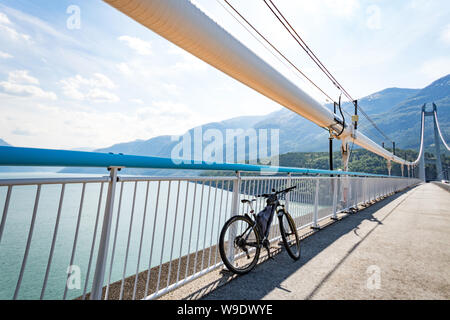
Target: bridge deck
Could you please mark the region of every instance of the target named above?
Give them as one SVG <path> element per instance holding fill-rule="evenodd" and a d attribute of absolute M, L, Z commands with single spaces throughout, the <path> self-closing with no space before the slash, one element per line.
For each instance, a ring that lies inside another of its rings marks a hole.
<path fill-rule="evenodd" d="M 450 299 L 450 193 L 435 185 L 428 183 L 390 197 L 354 215 L 348 217 L 305 239 L 302 243 L 302 258 L 294 263 L 285 252 L 276 255 L 274 260 L 262 263 L 249 274 L 235 279 L 209 293 L 203 299 Z"/>

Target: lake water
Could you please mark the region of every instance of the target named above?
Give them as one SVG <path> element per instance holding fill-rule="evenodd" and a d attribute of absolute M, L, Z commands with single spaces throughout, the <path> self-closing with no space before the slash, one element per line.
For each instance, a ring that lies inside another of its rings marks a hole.
<path fill-rule="evenodd" d="M 134 212 L 132 211 L 135 182 L 124 182 L 117 185 L 105 283 L 110 277 L 110 283 L 122 279 L 123 274 L 130 276 L 177 257 L 216 244 L 221 227 L 230 214 L 232 194 L 224 189 L 192 182 L 164 181 L 151 181 L 149 185 L 146 209 L 146 200 L 147 182 L 137 182 Z M 0 299 L 11 299 L 14 294 L 22 263 L 31 222 L 37 186 L 15 186 L 12 192 L 4 231 L 0 244 Z M 30 250 L 18 299 L 39 299 L 48 263 L 51 245 L 54 234 L 61 189 L 61 185 L 42 185 Z M 107 190 L 107 183 L 103 187 L 95 243 L 92 248 L 100 197 L 101 183 L 90 183 L 86 185 L 73 264 L 80 268 L 80 288 L 67 289 L 67 300 L 83 295 L 83 291 L 90 292 L 101 230 Z M 65 291 L 68 271 L 73 250 L 83 184 L 66 184 L 65 193 L 52 261 L 44 299 L 61 299 Z M 0 173 L 0 179 L 58 177 L 77 177 L 81 175 L 52 173 Z M 312 208 L 311 204 L 293 203 L 295 210 L 301 214 L 308 214 Z M 6 197 L 7 187 L 0 187 L 0 213 L 2 213 Z M 88 280 L 87 274 L 91 252 L 93 256 Z M 114 261 L 110 270 L 114 240 L 115 244 Z M 127 261 L 125 262 L 129 234 L 129 249 Z M 97 177 L 102 176 L 82 174 L 83 177 Z M 143 240 L 140 255 L 139 251 L 141 236 Z M 211 263 L 218 262 L 213 255 Z M 122 201 L 118 200 L 122 191 Z"/>

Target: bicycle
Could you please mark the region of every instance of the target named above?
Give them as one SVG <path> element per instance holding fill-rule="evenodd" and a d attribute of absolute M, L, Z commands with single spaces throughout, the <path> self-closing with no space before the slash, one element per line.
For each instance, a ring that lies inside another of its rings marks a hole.
<path fill-rule="evenodd" d="M 230 271 L 236 274 L 244 274 L 250 272 L 256 265 L 258 261 L 262 247 L 266 248 L 269 258 L 272 258 L 270 252 L 270 244 L 268 237 L 275 212 L 276 211 L 279 222 L 281 237 L 287 252 L 292 259 L 297 260 L 300 258 L 300 242 L 294 220 L 286 210 L 285 205 L 280 203 L 281 197 L 296 188 L 295 186 L 279 191 L 272 189 L 272 193 L 268 194 L 257 195 L 254 197 L 262 197 L 266 198 L 266 207 L 256 215 L 251 204 L 257 199 L 248 200 L 244 199 L 240 201 L 249 205 L 252 218 L 248 214 L 232 216 L 224 225 L 219 236 L 219 252 L 223 262 Z"/>

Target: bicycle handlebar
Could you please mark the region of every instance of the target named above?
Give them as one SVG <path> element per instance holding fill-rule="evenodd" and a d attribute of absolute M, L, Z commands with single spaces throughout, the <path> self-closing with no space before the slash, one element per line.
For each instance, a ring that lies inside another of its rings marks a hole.
<path fill-rule="evenodd" d="M 277 191 L 273 193 L 269 194 L 264 194 L 254 196 L 256 197 L 262 197 L 267 198 L 271 196 L 289 192 L 296 188 L 297 188 L 297 186 L 294 186 L 287 188 L 283 190 Z"/>

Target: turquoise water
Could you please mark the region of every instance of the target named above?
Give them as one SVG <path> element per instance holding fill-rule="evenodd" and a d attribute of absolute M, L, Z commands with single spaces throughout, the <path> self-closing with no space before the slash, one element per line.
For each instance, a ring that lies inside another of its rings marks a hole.
<path fill-rule="evenodd" d="M 169 191 L 169 181 L 163 181 L 160 185 L 160 194 L 157 207 L 156 197 L 158 188 L 158 182 L 150 182 L 140 261 L 138 270 L 141 271 L 170 260 L 171 253 L 174 258 L 188 253 L 189 235 L 191 244 L 190 253 L 216 242 L 220 217 L 222 225 L 225 220 L 226 207 L 230 208 L 231 197 L 227 191 L 189 182 L 171 182 Z M 11 299 L 14 293 L 23 259 L 36 195 L 37 186 L 18 186 L 13 188 L 4 232 L 0 247 L 0 299 Z M 109 258 L 111 258 L 115 231 L 117 226 L 117 236 L 113 267 L 111 271 L 111 282 L 121 279 L 125 269 L 125 276 L 135 275 L 139 253 L 139 247 L 142 230 L 147 182 L 137 182 L 135 207 L 132 222 L 131 215 L 135 182 L 124 182 L 123 191 L 119 222 L 117 222 L 119 199 L 122 183 L 117 186 L 115 205 L 112 227 Z M 61 185 L 42 185 L 31 246 L 18 299 L 39 299 L 41 292 L 53 237 L 61 189 Z M 45 294 L 45 299 L 59 299 L 63 297 L 67 276 L 67 269 L 70 263 L 75 235 L 82 190 L 82 184 L 67 184 L 66 188 L 54 253 Z M 90 183 L 86 186 L 73 265 L 79 266 L 81 273 L 81 288 L 67 290 L 67 299 L 82 296 L 86 280 L 99 200 L 101 183 Z M 107 184 L 104 184 L 99 220 L 88 285 L 85 291 L 89 292 L 94 270 L 107 190 Z M 2 209 L 6 196 L 7 187 L 0 187 L 0 204 Z M 19 178 L 24 176 L 18 174 L 2 174 L 0 178 Z M 128 258 L 125 266 L 125 256 L 131 224 L 131 232 Z M 154 223 L 156 224 L 151 263 L 150 256 Z M 185 206 L 186 204 L 185 231 L 181 240 Z M 110 263 L 109 259 L 105 282 L 108 278 Z M 193 203 L 194 191 L 195 187 L 197 201 Z M 178 210 L 176 204 L 179 187 Z M 189 185 L 188 199 L 185 191 Z M 220 212 L 220 199 L 222 199 L 222 209 Z M 43 177 L 34 173 L 33 177 Z M 165 250 L 161 250 L 163 240 Z M 53 173 L 52 177 L 61 176 Z M 46 172 L 44 177 L 50 177 Z M 203 202 L 200 201 L 203 193 Z M 190 233 L 191 222 L 193 227 Z M 164 233 L 164 224 L 167 229 Z M 213 215 L 215 220 L 213 228 Z"/>
<path fill-rule="evenodd" d="M 132 210 L 135 182 L 124 182 L 117 185 L 105 282 L 110 278 L 110 283 L 122 279 L 123 273 L 127 277 L 171 259 L 215 244 L 221 227 L 230 214 L 232 197 L 230 192 L 211 186 L 190 182 L 162 181 L 159 186 L 159 199 L 157 199 L 158 189 L 158 181 L 151 181 L 149 185 L 145 221 L 144 217 L 147 182 L 138 182 L 136 188 L 136 197 L 133 215 Z M 4 233 L 0 243 L 0 299 L 11 299 L 15 291 L 22 263 L 31 222 L 37 186 L 14 186 L 12 193 Z M 23 299 L 39 299 L 49 258 L 61 190 L 61 185 L 42 185 L 30 250 L 18 298 Z M 88 183 L 86 186 L 73 264 L 80 268 L 80 288 L 67 289 L 67 300 L 83 295 L 83 291 L 90 292 L 101 230 L 107 190 L 107 183 L 103 188 L 96 234 L 95 245 L 91 251 L 98 211 L 101 183 Z M 44 299 L 62 299 L 65 290 L 78 220 L 82 190 L 82 184 L 67 184 L 62 209 L 51 266 Z M 80 175 L 49 173 L 5 173 L 0 175 L 0 179 L 13 178 L 76 177 Z M 296 211 L 306 214 L 311 211 L 312 205 L 295 203 Z M 0 213 L 2 213 L 8 187 L 0 187 Z M 112 252 L 117 227 L 117 234 L 113 266 L 110 270 Z M 93 256 L 88 279 L 89 259 L 92 251 Z M 128 239 L 130 233 L 128 258 L 125 262 Z M 218 262 L 213 254 L 210 259 L 211 265 Z M 119 197 L 122 190 L 119 220 L 118 218 Z M 141 235 L 143 240 L 139 260 L 139 251 Z M 101 175 L 82 175 L 92 177 Z M 196 266 L 199 272 L 201 266 Z"/>

